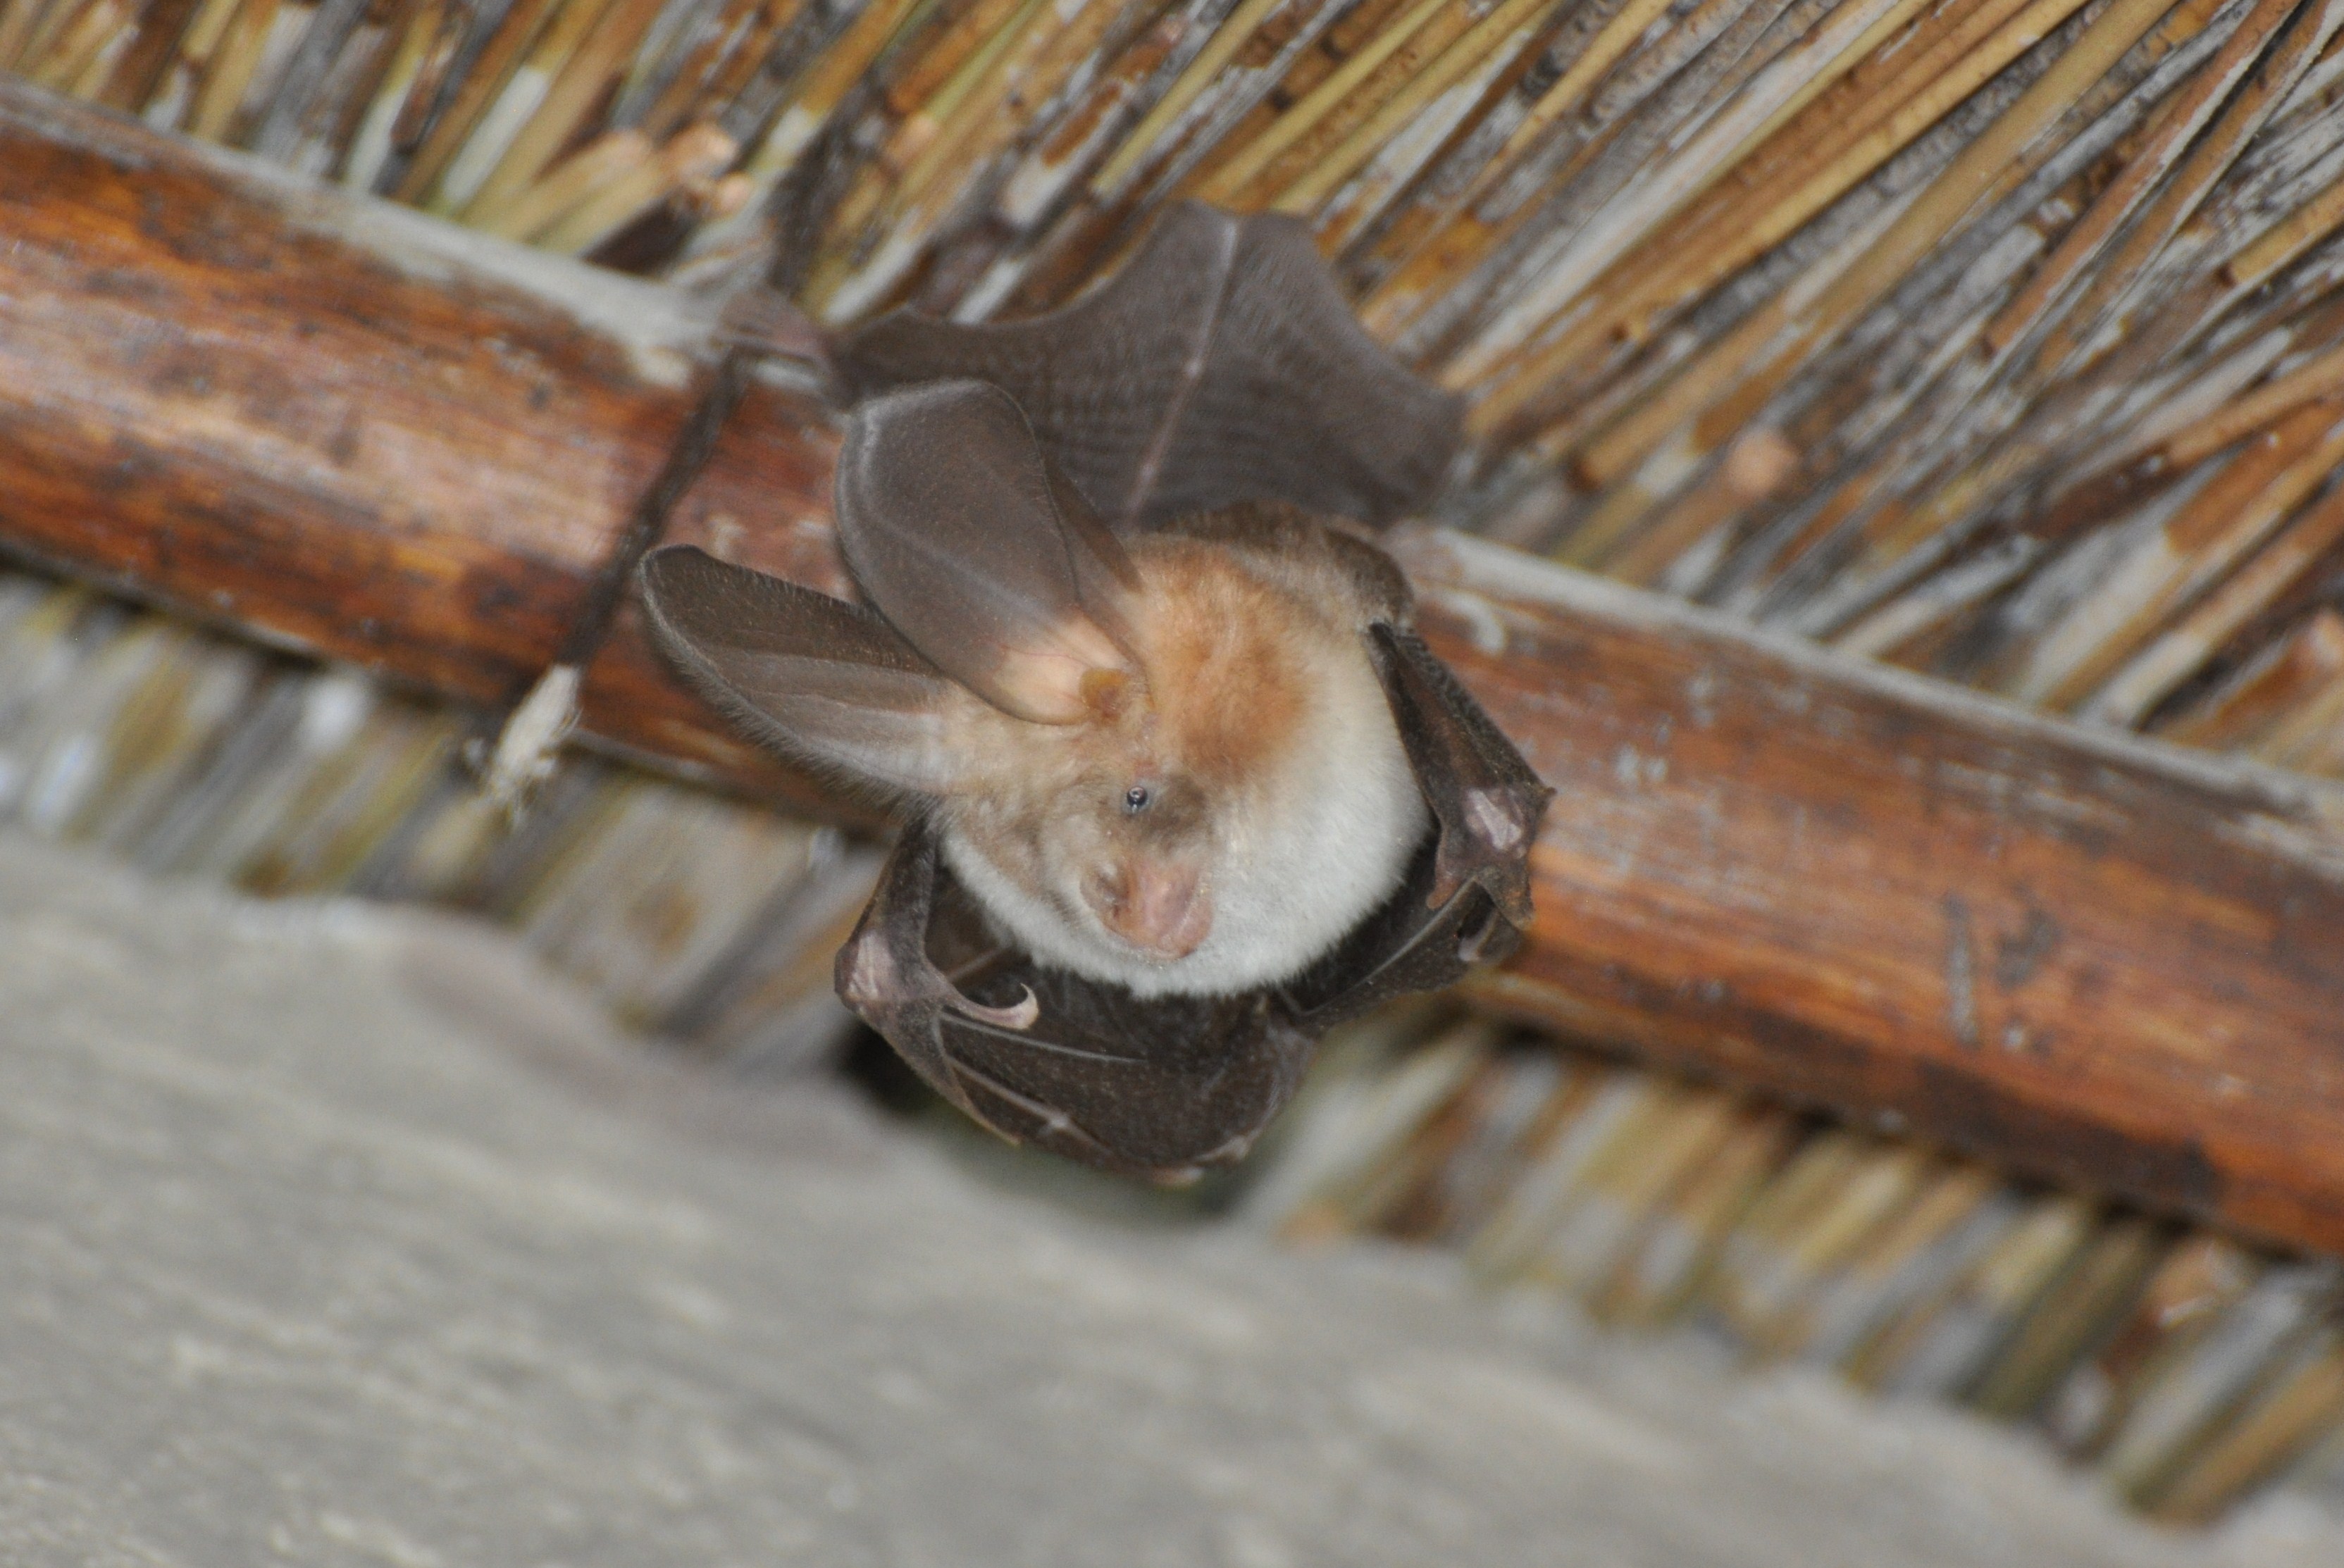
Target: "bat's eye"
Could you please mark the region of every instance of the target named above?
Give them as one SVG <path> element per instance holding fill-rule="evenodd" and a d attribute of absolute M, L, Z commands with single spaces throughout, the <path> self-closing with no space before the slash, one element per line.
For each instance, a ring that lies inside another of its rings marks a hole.
<path fill-rule="evenodd" d="M 1127 814 L 1137 814 L 1146 809 L 1151 801 L 1151 793 L 1145 786 L 1134 785 L 1126 791 L 1123 799 L 1124 806 Z"/>

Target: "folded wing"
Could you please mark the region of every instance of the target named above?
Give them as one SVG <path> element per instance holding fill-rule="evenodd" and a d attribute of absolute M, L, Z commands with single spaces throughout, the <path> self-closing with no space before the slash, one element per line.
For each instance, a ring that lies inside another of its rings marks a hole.
<path fill-rule="evenodd" d="M 1380 527 L 1430 503 L 1460 444 L 1460 402 L 1417 379 L 1358 325 L 1299 221 L 1269 214 L 1240 218 L 1188 202 L 1164 218 L 1137 256 L 1106 286 L 1071 307 L 1026 322 L 965 327 L 898 309 L 847 337 L 837 347 L 836 366 L 857 398 L 940 379 L 975 378 L 1003 387 L 1025 411 L 1045 449 L 1113 529 L 1141 530 L 1245 500 L 1273 498 Z"/>

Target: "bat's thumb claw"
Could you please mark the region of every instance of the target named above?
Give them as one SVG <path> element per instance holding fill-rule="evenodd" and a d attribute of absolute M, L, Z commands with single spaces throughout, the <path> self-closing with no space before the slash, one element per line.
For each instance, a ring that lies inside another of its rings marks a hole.
<path fill-rule="evenodd" d="M 989 1007 L 976 1003 L 955 992 L 950 1003 L 954 1010 L 974 1020 L 1013 1030 L 1022 1031 L 1030 1028 L 1040 1017 L 1038 1001 L 1030 988 L 1021 986 L 1024 995 L 1020 1001 L 1008 1007 Z"/>
<path fill-rule="evenodd" d="M 1472 831 L 1493 850 L 1510 855 L 1528 840 L 1544 799 L 1524 802 L 1514 790 L 1500 789 L 1471 789 L 1463 793 L 1464 814 Z"/>

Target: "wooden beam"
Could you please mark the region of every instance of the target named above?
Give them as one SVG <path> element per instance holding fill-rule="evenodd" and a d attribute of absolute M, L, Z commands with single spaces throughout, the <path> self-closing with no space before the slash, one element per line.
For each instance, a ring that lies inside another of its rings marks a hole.
<path fill-rule="evenodd" d="M 1557 791 L 1532 862 L 1538 917 L 1522 954 L 1479 988 L 1497 1006 L 1671 1062 L 1986 1156 L 2024 1171 L 2300 1244 L 2344 1251 L 2344 790 L 2273 769 L 2058 719 L 1899 670 L 1867 664 L 1451 534 L 1400 540 L 1399 554 L 1424 598 L 1429 638 Z"/>
<path fill-rule="evenodd" d="M 1817 650 L 1456 537 L 1421 530 L 1399 539 L 1433 642 L 1560 791 L 1534 859 L 1539 917 L 1522 956 L 1480 989 L 1494 1005 L 2064 1181 L 2296 1244 L 2344 1248 L 2344 794 L 2304 779 L 2074 726 Z M 0 83 L 0 536 L 56 568 L 478 704 L 510 701 L 543 667 L 715 362 L 710 313 L 668 292 L 480 239 L 379 204 L 345 199 L 13 84 Z M 785 375 L 756 384 L 674 517 L 672 536 L 835 592 L 844 587 L 827 530 L 832 419 Z M 809 786 L 741 745 L 659 667 L 630 614 L 587 678 L 587 723 L 600 743 L 802 805 Z"/>
<path fill-rule="evenodd" d="M 516 700 L 546 665 L 718 360 L 712 311 L 683 295 L 482 236 L 389 203 L 349 198 L 250 159 L 154 134 L 134 122 L 0 76 L 0 520 L 17 554 L 290 648 L 350 660 L 465 702 L 495 706 Z M 759 563 L 804 572 L 789 519 L 818 519 L 813 552 L 824 558 L 833 438 L 827 412 L 807 391 L 769 377 L 755 387 L 721 463 L 685 508 L 688 528 L 722 534 L 753 521 Z M 607 745 L 654 753 L 708 776 L 806 803 L 820 792 L 729 735 L 703 708 L 671 689 L 644 649 L 623 642 L 595 672 L 589 724 Z"/>

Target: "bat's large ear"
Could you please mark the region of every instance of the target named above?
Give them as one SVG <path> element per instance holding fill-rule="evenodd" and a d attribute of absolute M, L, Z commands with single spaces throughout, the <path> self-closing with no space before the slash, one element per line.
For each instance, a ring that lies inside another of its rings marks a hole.
<path fill-rule="evenodd" d="M 859 407 L 850 420 L 838 470 L 835 507 L 840 544 L 856 580 L 888 623 L 935 666 L 1007 713 L 1042 723 L 1072 723 L 1091 716 L 1101 696 L 1135 668 L 1120 602 L 1136 579 L 1122 548 L 1046 460 L 1018 406 L 999 387 L 971 380 L 932 384 L 883 397 Z"/>
<path fill-rule="evenodd" d="M 836 347 L 836 367 L 856 397 L 951 377 L 988 380 L 1011 393 L 1050 456 L 1116 530 L 1145 529 L 1246 500 L 1274 499 L 1380 527 L 1430 503 L 1460 442 L 1461 402 L 1418 379 L 1359 326 L 1299 221 L 1270 214 L 1240 218 L 1188 202 L 1166 216 L 1137 256 L 1109 283 L 1073 307 L 1027 322 L 965 327 L 897 310 L 850 335 Z"/>
<path fill-rule="evenodd" d="M 642 598 L 657 639 L 701 690 L 763 743 L 794 760 L 823 766 L 892 790 L 936 795 L 954 786 L 957 765 L 942 739 L 942 709 L 951 695 L 949 682 L 874 613 L 765 574 L 723 563 L 692 547 L 673 546 L 651 554 L 640 570 Z"/>

